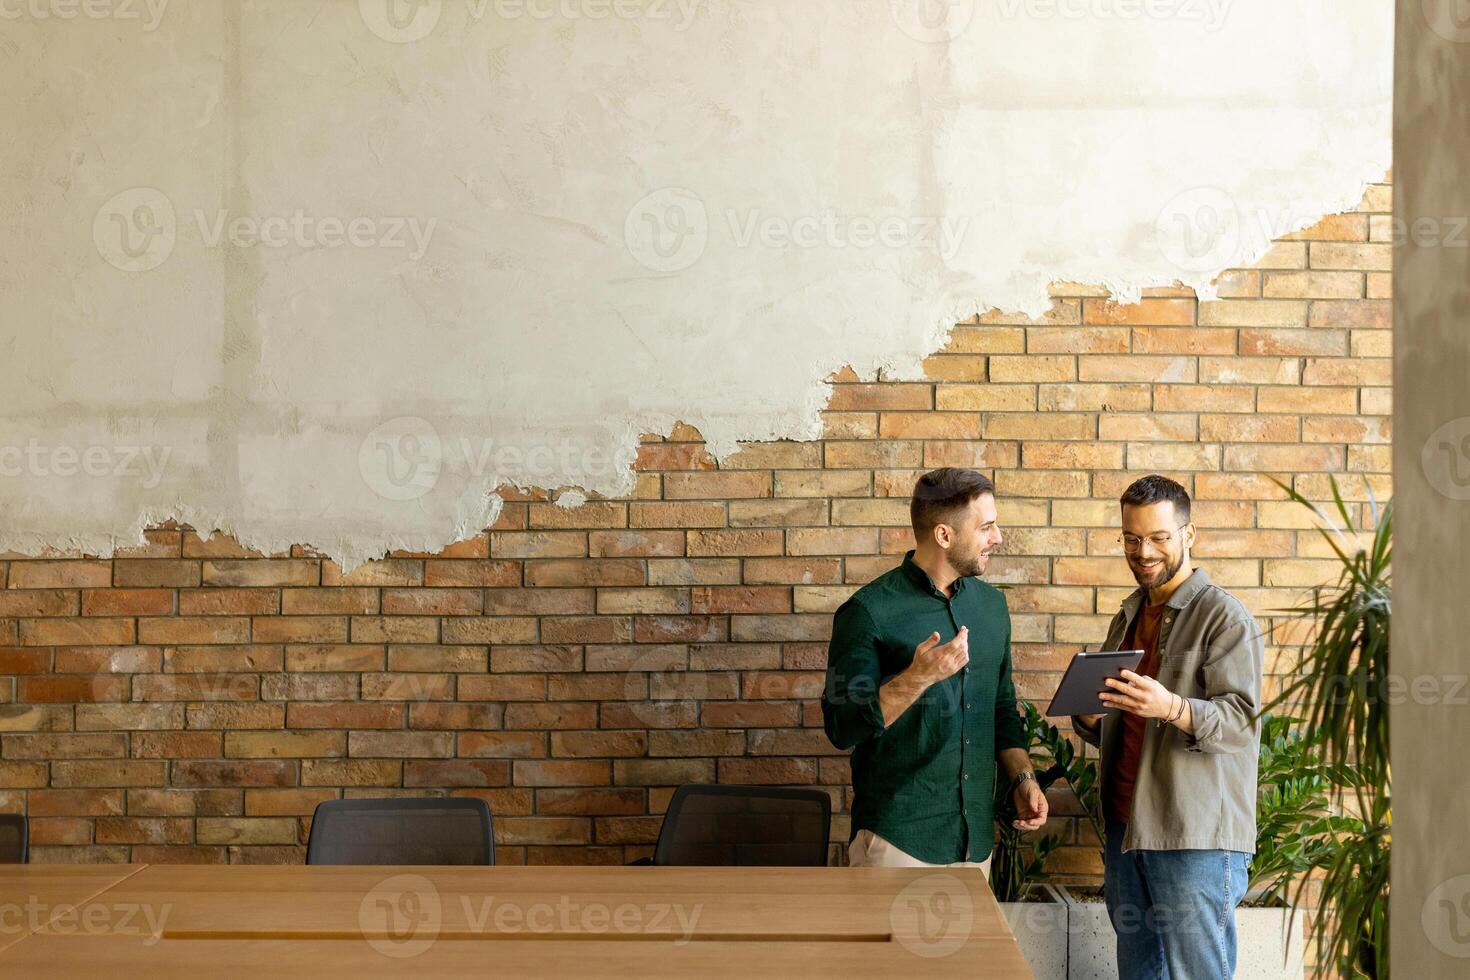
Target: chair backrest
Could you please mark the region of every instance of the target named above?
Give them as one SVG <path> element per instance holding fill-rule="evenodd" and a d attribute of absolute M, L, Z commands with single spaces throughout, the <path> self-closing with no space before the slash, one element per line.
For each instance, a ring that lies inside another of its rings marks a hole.
<path fill-rule="evenodd" d="M 15 814 L 0 814 L 0 864 L 28 864 L 28 823 L 25 815 Z"/>
<path fill-rule="evenodd" d="M 307 849 L 306 864 L 314 865 L 494 865 L 494 845 L 491 812 L 484 800 L 473 798 L 448 797 L 444 798 L 348 799 L 319 803 L 314 813 Z"/>
<path fill-rule="evenodd" d="M 662 825 L 653 860 L 654 865 L 703 866 L 823 866 L 827 865 L 831 812 L 831 797 L 823 791 L 762 786 L 685 784 L 677 789 L 671 800 Z"/>

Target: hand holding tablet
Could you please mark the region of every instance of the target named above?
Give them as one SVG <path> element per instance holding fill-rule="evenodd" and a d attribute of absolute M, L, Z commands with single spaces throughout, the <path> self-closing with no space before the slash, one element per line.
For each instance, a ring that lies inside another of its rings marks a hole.
<path fill-rule="evenodd" d="M 1142 650 L 1081 652 L 1074 656 L 1045 714 L 1049 717 L 1102 714 L 1111 709 L 1098 698 L 1099 693 L 1108 690 L 1105 680 L 1110 677 L 1120 677 L 1123 670 L 1136 670 L 1144 654 Z"/>

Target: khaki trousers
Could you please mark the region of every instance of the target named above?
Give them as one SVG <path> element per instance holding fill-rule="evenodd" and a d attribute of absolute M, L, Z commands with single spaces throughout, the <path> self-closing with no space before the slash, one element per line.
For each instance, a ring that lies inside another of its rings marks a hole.
<path fill-rule="evenodd" d="M 849 865 L 853 867 L 903 867 L 907 868 L 930 867 L 966 867 L 979 868 L 988 878 L 991 862 L 989 856 L 984 862 L 957 862 L 947 865 L 938 865 L 924 862 L 901 850 L 885 839 L 866 829 L 859 829 L 848 847 Z"/>

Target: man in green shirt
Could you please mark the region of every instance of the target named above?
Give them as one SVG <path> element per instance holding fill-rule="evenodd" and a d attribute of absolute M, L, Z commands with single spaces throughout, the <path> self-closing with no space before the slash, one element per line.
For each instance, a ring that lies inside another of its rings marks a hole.
<path fill-rule="evenodd" d="M 998 760 L 1016 801 L 1019 830 L 1039 829 L 1048 817 L 1048 802 L 1034 778 L 1011 675 L 1009 614 L 1002 592 L 978 580 L 1002 539 L 997 523 L 994 486 L 989 479 L 974 470 L 942 467 L 918 479 L 910 505 L 916 545 L 898 566 L 859 589 L 835 613 L 822 706 L 826 734 L 836 747 L 850 750 L 854 792 L 848 862 L 854 866 L 925 866 L 977 864 L 987 868 L 994 839 L 992 801 Z"/>

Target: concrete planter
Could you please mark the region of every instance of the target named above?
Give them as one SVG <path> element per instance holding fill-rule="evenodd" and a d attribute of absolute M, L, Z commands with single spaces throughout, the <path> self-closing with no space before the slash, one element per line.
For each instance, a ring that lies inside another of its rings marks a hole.
<path fill-rule="evenodd" d="M 1305 945 L 1303 916 L 1298 914 L 1292 922 L 1292 908 L 1242 906 L 1236 909 L 1238 958 L 1235 980 L 1301 980 L 1304 976 L 1303 956 Z M 1117 980 L 1114 932 L 1103 903 L 1095 898 L 1099 890 L 1064 886 L 1057 888 L 1067 906 L 1067 980 Z"/>
<path fill-rule="evenodd" d="M 1032 884 L 1027 901 L 998 903 L 1036 980 L 1064 980 L 1067 976 L 1068 939 L 1068 906 L 1056 889 L 1046 884 Z"/>

